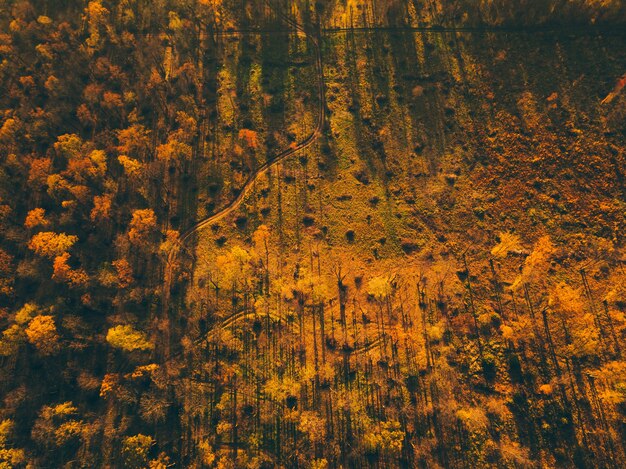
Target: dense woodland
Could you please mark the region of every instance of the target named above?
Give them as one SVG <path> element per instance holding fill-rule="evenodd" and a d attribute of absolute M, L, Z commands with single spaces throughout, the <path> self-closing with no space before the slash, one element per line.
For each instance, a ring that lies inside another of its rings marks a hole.
<path fill-rule="evenodd" d="M 97 1 L 0 0 L 0 468 L 330 467 L 626 467 L 626 149 L 626 4 L 621 0 L 449 0 L 249 0 L 147 0 Z"/>

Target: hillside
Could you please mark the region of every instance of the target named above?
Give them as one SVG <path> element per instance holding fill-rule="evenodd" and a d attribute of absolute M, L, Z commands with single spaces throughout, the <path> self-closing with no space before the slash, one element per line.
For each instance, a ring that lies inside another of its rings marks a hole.
<path fill-rule="evenodd" d="M 580 467 L 623 467 L 626 463 L 626 255 L 623 232 L 626 227 L 626 90 L 625 12 L 623 2 L 529 2 L 522 13 L 508 2 L 309 1 L 56 2 L 0 1 L 0 254 L 0 467 Z"/>

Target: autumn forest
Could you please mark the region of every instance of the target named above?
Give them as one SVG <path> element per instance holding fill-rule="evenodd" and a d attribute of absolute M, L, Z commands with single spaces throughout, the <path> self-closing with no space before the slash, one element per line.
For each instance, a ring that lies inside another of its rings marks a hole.
<path fill-rule="evenodd" d="M 617 468 L 626 467 L 626 88 L 626 2 L 619 0 L 0 0 L 0 468 Z"/>

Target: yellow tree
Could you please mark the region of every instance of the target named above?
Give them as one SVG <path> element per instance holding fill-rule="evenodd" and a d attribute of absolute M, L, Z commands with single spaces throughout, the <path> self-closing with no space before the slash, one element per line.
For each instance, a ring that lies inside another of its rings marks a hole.
<path fill-rule="evenodd" d="M 123 442 L 122 449 L 122 453 L 126 467 L 131 468 L 145 468 L 148 464 L 148 457 L 150 449 L 154 444 L 155 442 L 152 437 L 141 434 L 137 434 L 137 435 L 126 437 Z"/>
<path fill-rule="evenodd" d="M 14 426 L 13 420 L 5 419 L 0 422 L 0 467 L 9 469 L 15 467 L 22 467 L 26 462 L 26 456 L 24 450 L 13 448 L 13 445 L 8 441 Z"/>
<path fill-rule="evenodd" d="M 135 329 L 132 325 L 119 325 L 109 329 L 106 338 L 107 342 L 114 347 L 130 352 L 137 350 L 145 351 L 153 348 L 153 344 L 149 341 L 144 333 Z"/>
<path fill-rule="evenodd" d="M 119 154 L 131 159 L 138 158 L 140 161 L 145 159 L 146 154 L 152 147 L 150 135 L 150 131 L 143 126 L 138 124 L 134 124 L 127 128 L 118 131 L 117 134 L 119 144 L 117 148 Z"/>
<path fill-rule="evenodd" d="M 515 291 L 524 284 L 541 283 L 545 278 L 550 266 L 550 261 L 557 250 L 551 241 L 549 236 L 542 236 L 535 244 L 531 253 L 526 259 L 520 275 L 515 280 L 511 288 Z"/>
<path fill-rule="evenodd" d="M 269 268 L 269 254 L 270 250 L 269 248 L 270 230 L 268 226 L 264 225 L 260 225 L 255 231 L 252 236 L 252 239 L 254 247 L 254 253 L 261 262 L 261 266 L 264 272 L 263 289 L 267 295 L 270 289 Z"/>
<path fill-rule="evenodd" d="M 48 315 L 41 315 L 33 318 L 26 329 L 25 332 L 29 342 L 36 347 L 39 352 L 43 355 L 51 355 L 57 352 L 60 348 L 59 337 L 53 317 Z"/>

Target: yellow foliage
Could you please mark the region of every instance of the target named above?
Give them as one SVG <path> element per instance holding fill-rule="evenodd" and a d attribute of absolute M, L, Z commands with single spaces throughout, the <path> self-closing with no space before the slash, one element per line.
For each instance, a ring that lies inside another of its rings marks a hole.
<path fill-rule="evenodd" d="M 176 162 L 185 159 L 190 159 L 193 152 L 192 147 L 184 143 L 177 140 L 174 136 L 169 136 L 167 143 L 159 145 L 156 150 L 156 156 L 159 160 Z"/>
<path fill-rule="evenodd" d="M 182 29 L 183 25 L 181 20 L 175 11 L 170 11 L 169 14 L 169 28 L 174 31 L 177 31 Z"/>
<path fill-rule="evenodd" d="M 82 434 L 83 426 L 81 421 L 74 420 L 70 420 L 61 424 L 55 431 L 55 441 L 57 446 L 61 446 L 73 439 L 78 437 Z"/>
<path fill-rule="evenodd" d="M 373 278 L 369 281 L 368 286 L 367 293 L 375 298 L 375 299 L 380 300 L 387 298 L 391 294 L 393 290 L 391 283 L 391 278 L 384 276 L 378 276 Z"/>
<path fill-rule="evenodd" d="M 500 330 L 503 338 L 509 340 L 513 340 L 514 338 L 514 329 L 507 325 L 503 324 L 500 326 Z"/>
<path fill-rule="evenodd" d="M 101 178 L 105 176 L 107 168 L 107 158 L 106 153 L 102 150 L 93 150 L 89 156 L 89 160 L 91 164 L 87 170 L 90 176 L 94 178 Z"/>
<path fill-rule="evenodd" d="M 12 118 L 10 118 L 5 121 L 0 129 L 0 141 L 7 143 L 11 142 L 15 135 L 19 127 L 19 121 Z"/>
<path fill-rule="evenodd" d="M 132 378 L 140 378 L 150 374 L 155 371 L 159 368 L 159 365 L 153 363 L 151 364 L 136 367 L 134 371 L 132 372 L 131 377 Z"/>
<path fill-rule="evenodd" d="M 36 316 L 39 309 L 38 305 L 31 303 L 27 303 L 15 314 L 15 323 L 22 325 L 26 324 Z"/>
<path fill-rule="evenodd" d="M 142 175 L 143 169 L 143 164 L 137 160 L 129 157 L 125 155 L 120 155 L 118 158 L 119 163 L 123 166 L 125 173 L 130 177 L 138 177 Z"/>
<path fill-rule="evenodd" d="M 494 247 L 491 251 L 491 254 L 496 257 L 506 257 L 509 252 L 521 249 L 521 244 L 519 236 L 510 232 L 502 232 L 499 236 L 500 240 L 499 244 Z"/>
<path fill-rule="evenodd" d="M 41 315 L 32 319 L 25 331 L 29 342 L 37 348 L 42 355 L 50 355 L 56 353 L 59 349 L 59 338 L 53 317 L 48 315 Z"/>
<path fill-rule="evenodd" d="M 563 282 L 561 282 L 554 287 L 550 292 L 549 300 L 549 304 L 553 309 L 572 315 L 582 313 L 584 309 L 583 301 L 580 295 L 580 291 L 575 289 Z"/>
<path fill-rule="evenodd" d="M 117 133 L 119 144 L 117 150 L 123 155 L 135 155 L 144 153 L 146 149 L 151 148 L 150 131 L 143 126 L 138 124 L 134 124 L 129 127 L 118 131 Z"/>
<path fill-rule="evenodd" d="M 268 226 L 264 225 L 260 225 L 255 231 L 252 236 L 253 244 L 257 253 L 265 253 L 268 248 L 268 244 L 270 235 L 270 230 Z"/>
<path fill-rule="evenodd" d="M 153 344 L 149 342 L 144 333 L 138 331 L 131 325 L 119 325 L 109 329 L 106 338 L 107 342 L 114 347 L 127 351 L 142 350 L 149 350 L 153 348 Z"/>
<path fill-rule="evenodd" d="M 467 430 L 474 433 L 482 433 L 486 432 L 488 425 L 488 421 L 487 417 L 481 408 L 475 407 L 470 407 L 472 408 L 459 409 L 456 414 Z"/>
<path fill-rule="evenodd" d="M 165 240 L 161 243 L 160 247 L 160 251 L 165 254 L 167 254 L 178 244 L 179 236 L 179 230 L 166 230 L 165 235 Z"/>
<path fill-rule="evenodd" d="M 144 467 L 146 466 L 148 454 L 151 447 L 155 442 L 152 437 L 141 434 L 137 434 L 137 435 L 125 438 L 123 442 L 122 451 L 123 456 L 126 463 L 126 467 Z"/>
<path fill-rule="evenodd" d="M 9 444 L 9 436 L 13 429 L 14 425 L 13 420 L 5 419 L 0 422 L 0 468 L 5 469 L 9 469 L 15 467 L 21 467 L 26 461 L 26 456 L 24 450 L 20 449 L 11 448 Z"/>
<path fill-rule="evenodd" d="M 215 263 L 221 274 L 221 279 L 225 284 L 234 286 L 239 282 L 247 282 L 249 279 L 250 267 L 249 262 L 251 257 L 248 251 L 238 246 L 233 246 L 231 250 L 227 254 L 218 256 Z"/>
<path fill-rule="evenodd" d="M 10 356 L 15 354 L 18 350 L 20 345 L 24 342 L 25 338 L 24 332 L 20 326 L 16 324 L 9 327 L 2 333 L 2 337 L 0 340 L 0 356 Z"/>
<path fill-rule="evenodd" d="M 326 437 L 326 421 L 315 412 L 309 411 L 303 411 L 300 415 L 300 420 L 298 424 L 298 429 L 307 435 L 309 439 L 312 443 L 320 443 L 324 441 Z"/>
<path fill-rule="evenodd" d="M 207 467 L 212 467 L 215 461 L 216 457 L 210 444 L 207 440 L 202 440 L 198 445 L 198 447 L 201 458 L 202 463 Z"/>
<path fill-rule="evenodd" d="M 372 430 L 364 435 L 364 442 L 366 447 L 372 452 L 379 451 L 384 454 L 392 455 L 396 455 L 400 454 L 405 436 L 405 432 L 401 430 L 400 422 L 394 421 L 380 422 L 380 430 Z"/>
<path fill-rule="evenodd" d="M 56 143 L 53 144 L 54 148 L 59 155 L 71 159 L 79 158 L 81 156 L 83 141 L 78 135 L 74 134 L 65 134 L 58 137 Z"/>
<path fill-rule="evenodd" d="M 532 283 L 538 281 L 540 278 L 545 276 L 550 266 L 550 261 L 556 249 L 552 243 L 549 236 L 542 236 L 536 243 L 530 255 L 526 259 L 521 274 L 516 279 L 511 287 L 514 290 L 518 289 L 524 283 Z"/>

